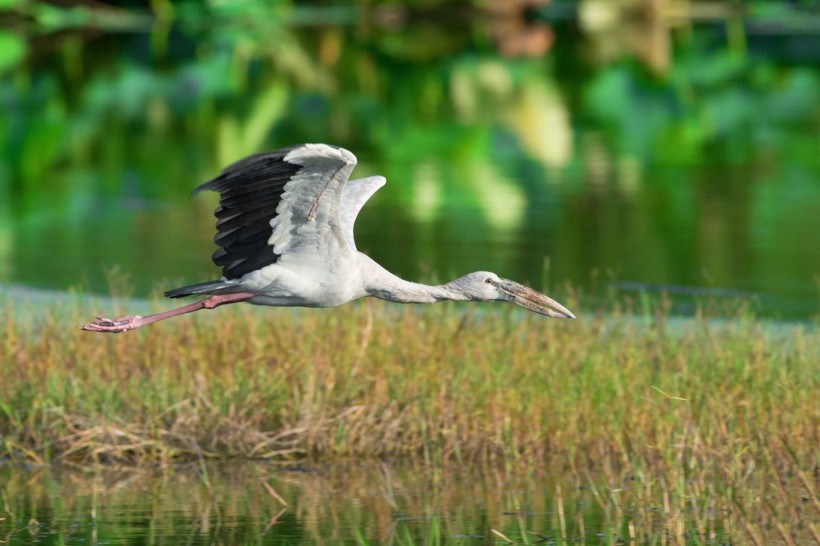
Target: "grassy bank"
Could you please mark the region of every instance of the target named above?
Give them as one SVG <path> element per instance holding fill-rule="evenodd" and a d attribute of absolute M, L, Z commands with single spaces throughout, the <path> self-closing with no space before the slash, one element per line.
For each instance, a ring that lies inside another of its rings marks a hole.
<path fill-rule="evenodd" d="M 594 485 L 598 479 L 615 487 L 631 479 L 646 483 L 636 494 L 663 507 L 664 527 L 670 534 L 730 527 L 758 544 L 772 536 L 787 543 L 804 536 L 818 539 L 817 448 L 820 443 L 820 416 L 818 410 L 820 339 L 816 325 L 775 329 L 754 320 L 740 305 L 727 320 L 709 320 L 704 314 L 687 321 L 671 321 L 660 303 L 636 320 L 626 306 L 610 315 L 561 322 L 518 312 L 510 306 L 463 307 L 452 305 L 405 307 L 369 301 L 332 310 L 275 310 L 238 306 L 169 321 L 121 336 L 96 335 L 77 330 L 89 311 L 73 304 L 43 312 L 35 322 L 8 320 L 0 333 L 0 456 L 40 464 L 54 461 L 154 463 L 187 458 L 249 457 L 276 460 L 309 459 L 337 460 L 353 456 L 406 456 L 428 462 L 497 463 L 510 467 L 545 465 Z M 602 492 L 598 501 L 617 518 L 619 500 Z M 13 316 L 19 304 L 7 303 L 6 317 Z"/>

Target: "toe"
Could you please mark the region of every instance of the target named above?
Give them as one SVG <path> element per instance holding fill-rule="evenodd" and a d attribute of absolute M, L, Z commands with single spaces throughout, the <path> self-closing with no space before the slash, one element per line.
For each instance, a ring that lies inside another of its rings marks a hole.
<path fill-rule="evenodd" d="M 87 331 L 115 333 L 121 333 L 127 331 L 137 326 L 133 325 L 143 317 L 136 315 L 118 318 L 114 320 L 98 316 L 95 321 L 82 325 L 80 329 Z"/>

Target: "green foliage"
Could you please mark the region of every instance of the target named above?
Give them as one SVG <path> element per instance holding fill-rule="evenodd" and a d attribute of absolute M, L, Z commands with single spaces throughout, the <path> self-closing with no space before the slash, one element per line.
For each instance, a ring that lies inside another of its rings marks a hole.
<path fill-rule="evenodd" d="M 63 289 L 82 283 L 93 291 L 106 290 L 104 270 L 114 263 L 130 273 L 137 295 L 146 296 L 159 277 L 199 281 L 209 276 L 212 195 L 188 202 L 190 190 L 238 157 L 295 142 L 332 142 L 353 150 L 361 160 L 355 176 L 384 174 L 391 183 L 367 205 L 356 228 L 360 248 L 401 276 L 418 278 L 423 269 L 440 278 L 484 268 L 538 286 L 568 280 L 601 293 L 604 281 L 632 280 L 696 290 L 728 287 L 757 294 L 766 315 L 804 320 L 818 311 L 816 278 L 820 261 L 813 244 L 818 225 L 818 135 L 820 80 L 814 67 L 730 48 L 708 27 L 674 34 L 674 52 L 667 73 L 653 74 L 627 52 L 599 65 L 586 55 L 596 38 L 562 36 L 545 58 L 501 58 L 481 25 L 435 25 L 410 18 L 404 26 L 296 26 L 288 22 L 320 20 L 324 7 L 248 0 L 243 2 L 152 2 L 151 11 L 79 9 L 28 1 L 14 10 L 54 10 L 55 24 L 0 34 L 10 47 L 0 47 L 0 96 L 6 106 L 0 124 L 0 281 Z M 71 17 L 82 17 L 81 25 L 107 29 L 98 42 L 85 41 L 97 32 L 68 32 L 50 48 L 32 47 L 52 28 L 71 28 Z M 680 297 L 681 311 L 691 313 L 691 298 Z M 345 7 L 328 7 L 337 16 Z"/>
<path fill-rule="evenodd" d="M 817 255 L 806 246 L 816 230 L 816 138 L 820 84 L 815 71 L 711 50 L 698 35 L 678 45 L 678 58 L 665 78 L 651 76 L 638 63 L 622 60 L 590 71 L 573 47 L 561 47 L 549 59 L 502 59 L 465 28 L 447 35 L 451 45 L 422 62 L 402 52 L 421 39 L 412 34 L 338 28 L 304 29 L 284 26 L 279 16 L 262 16 L 258 10 L 291 8 L 251 4 L 212 9 L 249 10 L 249 17 L 223 14 L 227 24 L 208 24 L 212 7 L 173 4 L 174 30 L 112 40 L 111 52 L 96 49 L 75 36 L 32 72 L 20 65 L 0 80 L 0 93 L 10 106 L 0 120 L 0 193 L 6 226 L 0 281 L 65 288 L 85 279 L 92 290 L 106 289 L 102 265 L 115 262 L 130 273 L 138 294 L 146 295 L 159 276 L 201 281 L 212 245 L 202 234 L 212 230 L 208 196 L 188 203 L 189 190 L 240 156 L 294 142 L 324 141 L 342 144 L 360 156 L 357 175 L 384 174 L 391 184 L 367 206 L 357 227 L 360 247 L 394 272 L 415 278 L 425 266 L 441 279 L 473 269 L 491 269 L 533 284 L 570 279 L 591 289 L 590 270 L 614 271 L 612 279 L 638 279 L 658 285 L 727 286 L 764 294 L 768 313 L 803 319 L 817 311 Z M 64 266 L 58 275 L 45 264 L 45 247 Z M 548 256 L 551 279 L 544 274 Z"/>
<path fill-rule="evenodd" d="M 24 40 L 18 36 L 4 30 L 0 30 L 0 76 L 7 70 L 17 65 L 23 58 L 26 51 L 26 44 Z"/>

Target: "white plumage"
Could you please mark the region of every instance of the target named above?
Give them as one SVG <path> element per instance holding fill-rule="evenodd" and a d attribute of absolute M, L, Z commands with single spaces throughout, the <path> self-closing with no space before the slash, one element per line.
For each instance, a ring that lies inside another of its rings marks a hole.
<path fill-rule="evenodd" d="M 349 246 L 353 251 L 357 250 L 354 239 L 354 234 L 353 227 L 356 219 L 363 206 L 370 198 L 373 194 L 386 184 L 386 179 L 382 176 L 373 176 L 365 178 L 348 181 L 343 190 L 341 207 L 339 213 L 341 228 Z"/>
<path fill-rule="evenodd" d="M 573 314 L 555 301 L 531 289 L 488 272 L 471 273 L 444 285 L 430 286 L 406 281 L 387 271 L 369 257 L 357 251 L 353 231 L 354 222 L 363 205 L 386 181 L 380 176 L 348 180 L 356 164 L 356 157 L 347 150 L 326 144 L 303 144 L 251 156 L 224 169 L 220 175 L 196 189 L 220 192 L 220 206 L 215 210 L 217 234 L 214 239 L 219 248 L 212 259 L 224 271 L 221 279 L 167 291 L 166 296 L 173 298 L 192 295 L 209 295 L 205 300 L 153 315 L 124 317 L 114 320 L 102 318 L 82 326 L 85 330 L 101 332 L 123 332 L 181 314 L 241 301 L 259 305 L 282 306 L 333 307 L 358 298 L 370 296 L 402 303 L 433 303 L 445 300 L 480 301 L 508 301 L 538 313 L 557 318 L 574 318 Z"/>

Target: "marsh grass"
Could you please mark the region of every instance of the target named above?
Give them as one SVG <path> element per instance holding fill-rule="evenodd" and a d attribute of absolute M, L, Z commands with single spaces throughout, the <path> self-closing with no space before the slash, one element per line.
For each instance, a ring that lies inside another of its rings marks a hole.
<path fill-rule="evenodd" d="M 370 301 L 326 311 L 235 307 L 165 322 L 127 335 L 105 336 L 78 331 L 89 310 L 76 303 L 42 311 L 34 322 L 8 320 L 0 332 L 0 456 L 39 465 L 55 462 L 82 464 L 121 462 L 138 465 L 241 457 L 279 461 L 403 457 L 434 467 L 448 462 L 506 468 L 544 468 L 572 479 L 554 493 L 554 535 L 563 541 L 598 532 L 615 539 L 662 543 L 707 542 L 722 537 L 742 537 L 754 545 L 818 540 L 818 446 L 820 442 L 818 392 L 820 341 L 816 324 L 775 327 L 756 320 L 743 303 L 721 309 L 723 319 L 711 319 L 714 304 L 706 301 L 693 319 L 670 319 L 667 302 L 643 300 L 637 317 L 627 299 L 611 312 L 569 321 L 548 320 L 504 306 L 399 306 Z M 603 514 L 604 529 L 589 529 L 569 502 L 569 487 L 584 487 Z M 498 530 L 517 541 L 538 541 L 523 525 Z M 15 316 L 17 303 L 8 303 L 6 316 Z"/>

